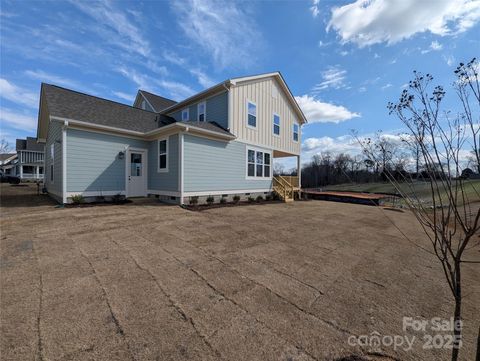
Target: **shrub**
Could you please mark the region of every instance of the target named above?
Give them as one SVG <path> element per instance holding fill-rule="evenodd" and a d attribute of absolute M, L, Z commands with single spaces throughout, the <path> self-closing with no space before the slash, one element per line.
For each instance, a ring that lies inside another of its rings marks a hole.
<path fill-rule="evenodd" d="M 280 197 L 278 193 L 276 192 L 274 192 L 273 195 L 273 200 L 280 200 Z"/>
<path fill-rule="evenodd" d="M 208 205 L 212 205 L 214 202 L 214 197 L 212 196 L 208 196 L 206 200 L 206 201 Z"/>
<path fill-rule="evenodd" d="M 199 197 L 197 196 L 193 196 L 191 197 L 190 197 L 189 201 L 190 205 L 196 206 L 198 203 L 198 201 Z"/>
<path fill-rule="evenodd" d="M 256 200 L 252 197 L 250 195 L 248 198 L 248 202 L 251 203 L 252 203 Z"/>
<path fill-rule="evenodd" d="M 223 196 L 220 200 L 221 205 L 222 204 L 226 204 L 227 203 L 227 199 L 224 197 Z"/>
<path fill-rule="evenodd" d="M 264 200 L 262 196 L 260 194 L 258 197 L 257 195 L 256 202 L 258 203 L 262 202 Z"/>
<path fill-rule="evenodd" d="M 272 200 L 272 196 L 273 195 L 269 194 L 265 196 L 265 200 L 267 201 L 271 201 Z"/>
<path fill-rule="evenodd" d="M 84 203 L 85 199 L 84 198 L 81 194 L 76 194 L 78 195 L 73 195 L 71 198 L 73 204 L 79 204 Z"/>
<path fill-rule="evenodd" d="M 112 202 L 117 204 L 122 202 L 124 198 L 120 193 L 118 193 L 112 196 Z"/>
<path fill-rule="evenodd" d="M 235 195 L 233 198 L 233 201 L 235 204 L 239 202 L 240 201 L 240 197 L 239 195 Z"/>

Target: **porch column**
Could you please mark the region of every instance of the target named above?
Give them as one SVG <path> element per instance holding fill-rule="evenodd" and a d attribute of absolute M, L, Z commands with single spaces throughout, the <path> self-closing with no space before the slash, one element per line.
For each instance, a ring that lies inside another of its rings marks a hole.
<path fill-rule="evenodd" d="M 23 165 L 19 165 L 19 176 L 22 180 L 23 176 Z"/>
<path fill-rule="evenodd" d="M 297 157 L 297 169 L 298 183 L 300 190 L 301 188 L 301 157 L 299 154 Z"/>
<path fill-rule="evenodd" d="M 37 181 L 39 178 L 39 166 L 36 166 L 35 169 L 35 174 Z"/>

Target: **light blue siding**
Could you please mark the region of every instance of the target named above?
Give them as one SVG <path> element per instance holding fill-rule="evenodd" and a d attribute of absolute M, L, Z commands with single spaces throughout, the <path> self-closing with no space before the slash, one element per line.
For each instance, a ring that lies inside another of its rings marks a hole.
<path fill-rule="evenodd" d="M 55 121 L 50 121 L 46 143 L 45 150 L 46 162 L 45 160 L 46 168 L 44 171 L 44 182 L 48 192 L 53 194 L 58 201 L 62 200 L 63 188 L 63 173 L 62 169 L 63 164 L 62 159 L 62 129 L 63 123 Z M 54 147 L 54 156 L 52 161 L 51 152 L 51 147 L 52 143 Z M 53 183 L 51 180 L 51 165 L 53 165 Z"/>
<path fill-rule="evenodd" d="M 179 147 L 178 138 L 179 140 L 178 134 L 169 136 L 168 142 L 168 172 L 158 172 L 158 140 L 152 141 L 149 148 L 149 162 L 148 185 L 148 190 L 178 191 L 179 177 L 179 164 L 178 151 Z"/>
<path fill-rule="evenodd" d="M 214 96 L 206 100 L 206 117 L 207 121 L 215 122 L 224 128 L 228 128 L 228 92 L 224 92 Z M 189 106 L 189 121 L 197 121 L 197 102 L 193 105 Z M 178 121 L 181 121 L 181 110 L 168 115 L 170 115 Z"/>
<path fill-rule="evenodd" d="M 127 160 L 125 155 L 122 160 L 119 157 L 119 152 L 125 152 L 126 146 L 149 149 L 149 142 L 123 137 L 103 134 L 74 129 L 67 129 L 67 192 L 112 191 L 125 191 L 125 165 Z"/>
<path fill-rule="evenodd" d="M 184 139 L 184 192 L 203 191 L 230 191 L 241 190 L 270 189 L 272 184 L 271 179 L 264 179 L 256 180 L 246 179 L 246 144 L 233 141 L 229 142 L 217 141 L 185 134 Z"/>

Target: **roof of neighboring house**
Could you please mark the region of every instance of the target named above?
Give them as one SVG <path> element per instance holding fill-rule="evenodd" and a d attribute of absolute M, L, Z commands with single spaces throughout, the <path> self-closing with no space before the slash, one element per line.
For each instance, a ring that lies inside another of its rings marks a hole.
<path fill-rule="evenodd" d="M 4 153 L 0 154 L 0 162 L 2 162 L 10 158 L 15 156 L 17 154 L 15 153 Z"/>
<path fill-rule="evenodd" d="M 44 152 L 44 144 L 38 143 L 36 138 L 32 137 L 28 137 L 25 139 L 16 139 L 16 150 L 19 151 L 23 150 Z"/>
<path fill-rule="evenodd" d="M 142 133 L 147 133 L 171 124 L 176 123 L 175 119 L 169 116 L 148 111 L 124 104 L 75 91 L 53 85 L 42 83 L 42 96 L 45 97 L 49 115 L 57 118 L 111 128 L 115 128 Z M 198 125 L 191 122 L 191 126 L 218 133 L 224 135 L 232 135 L 214 122 L 210 122 Z"/>
<path fill-rule="evenodd" d="M 167 98 L 148 92 L 144 90 L 139 90 L 139 93 L 143 95 L 143 96 L 156 112 L 160 112 L 165 109 L 177 103 L 176 101 Z"/>

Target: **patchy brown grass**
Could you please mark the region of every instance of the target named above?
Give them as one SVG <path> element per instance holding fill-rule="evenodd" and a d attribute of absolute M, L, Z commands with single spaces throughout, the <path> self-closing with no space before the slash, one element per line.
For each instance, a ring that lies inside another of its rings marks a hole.
<path fill-rule="evenodd" d="M 32 197 L 32 188 L 14 188 L 2 184 L 1 233 L 1 353 L 4 360 L 344 360 L 439 360 L 448 358 L 449 351 L 422 349 L 418 342 L 411 352 L 386 348 L 372 354 L 369 349 L 350 347 L 347 342 L 349 336 L 367 334 L 376 331 L 383 335 L 402 334 L 402 316 L 449 318 L 453 307 L 449 291 L 438 263 L 433 256 L 418 249 L 414 243 L 428 244 L 409 213 L 386 212 L 378 207 L 318 201 L 227 207 L 200 212 L 190 212 L 179 207 L 162 205 L 151 200 L 119 206 L 57 209 L 49 199 Z M 477 264 L 465 265 L 465 333 L 462 360 L 474 358 L 476 334 L 480 320 L 480 273 Z M 471 249 L 468 257 L 479 259 L 479 249 Z M 403 230 L 410 239 L 405 239 L 391 221 Z"/>

